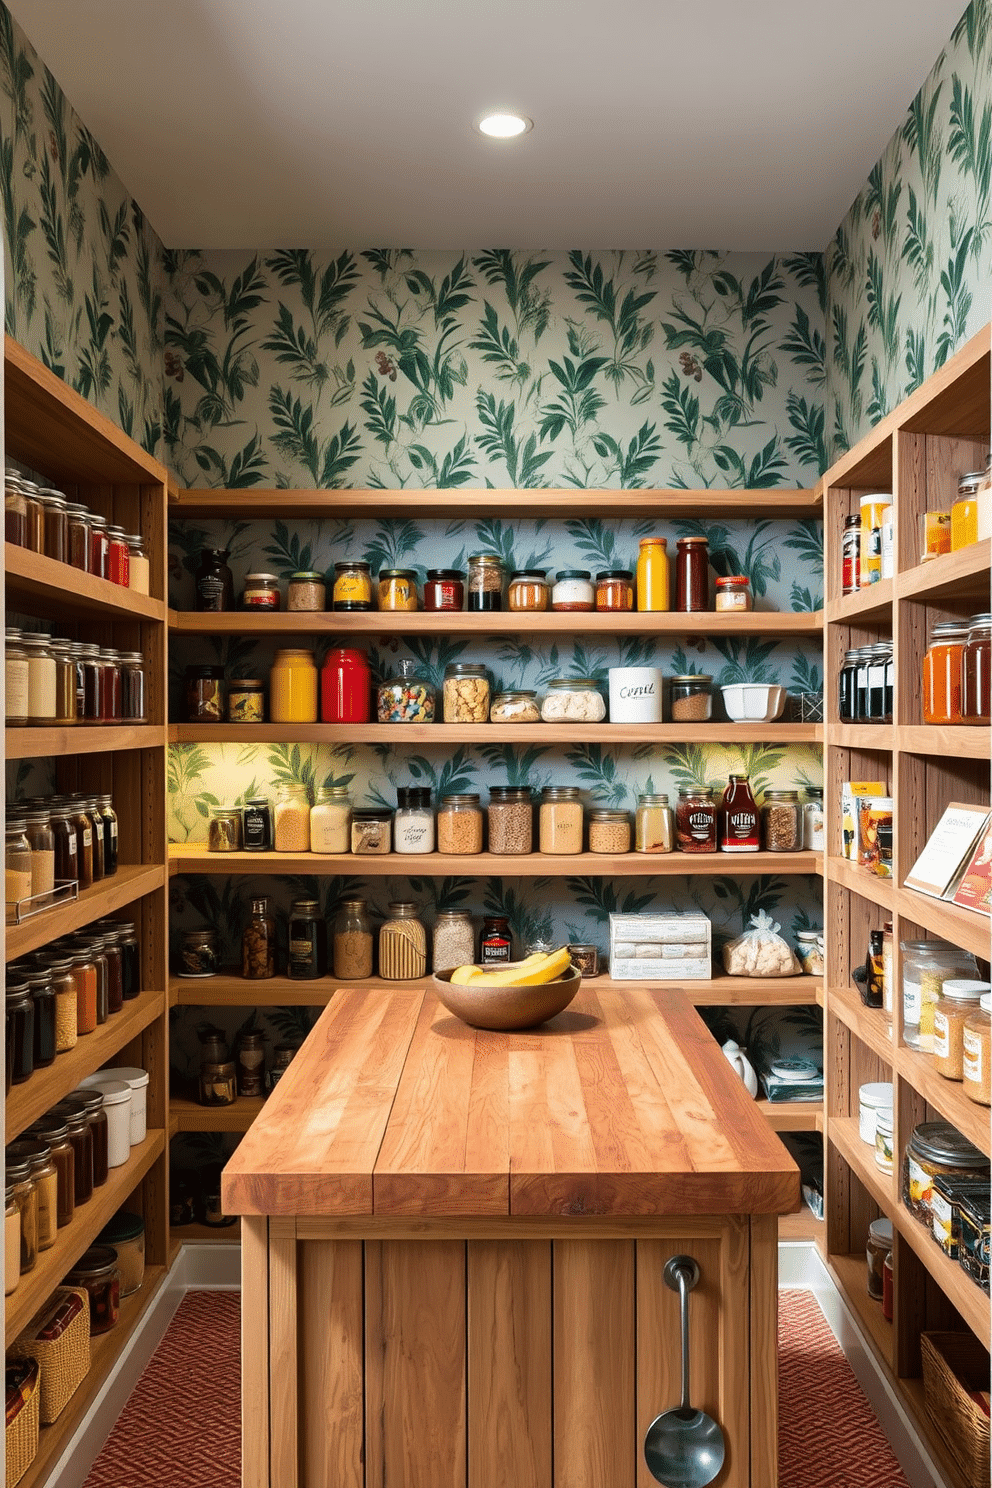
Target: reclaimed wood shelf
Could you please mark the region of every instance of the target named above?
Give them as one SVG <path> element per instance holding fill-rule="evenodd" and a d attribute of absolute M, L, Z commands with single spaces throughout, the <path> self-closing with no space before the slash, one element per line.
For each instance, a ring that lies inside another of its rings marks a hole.
<path fill-rule="evenodd" d="M 6 541 L 4 560 L 7 610 L 23 610 L 33 615 L 56 620 L 77 619 L 129 622 L 141 621 L 165 624 L 168 610 L 164 602 L 139 593 Z"/>
<path fill-rule="evenodd" d="M 618 745 L 691 743 L 739 745 L 749 743 L 813 744 L 823 742 L 823 725 L 773 722 L 740 724 L 730 721 L 723 723 L 689 724 L 532 723 L 523 725 L 504 723 L 464 724 L 381 724 L 271 723 L 261 724 L 183 723 L 169 725 L 170 743 L 234 743 L 238 744 L 321 743 L 332 745 L 360 743 L 402 743 L 444 747 L 456 744 L 514 743 L 524 747 L 537 743 L 573 749 L 577 742 L 606 743 Z"/>
<path fill-rule="evenodd" d="M 894 580 L 884 579 L 826 604 L 826 619 L 828 623 L 858 625 L 865 622 L 880 623 L 883 630 L 891 621 L 891 608 L 894 591 Z"/>
<path fill-rule="evenodd" d="M 930 605 L 934 600 L 953 601 L 949 608 L 963 607 L 967 610 L 975 601 L 981 601 L 980 608 L 987 605 L 989 597 L 988 577 L 992 555 L 992 539 L 985 538 L 960 550 L 938 556 L 925 563 L 899 573 L 895 580 L 895 594 L 902 599 L 921 599 Z"/>
<path fill-rule="evenodd" d="M 79 755 L 165 747 L 167 736 L 166 726 L 143 724 L 96 726 L 6 728 L 5 751 L 7 759 L 56 757 L 72 753 Z"/>
<path fill-rule="evenodd" d="M 76 899 L 43 911 L 20 923 L 6 925 L 6 956 L 8 961 L 18 958 L 58 937 L 69 933 L 97 919 L 107 916 L 163 886 L 166 878 L 166 867 L 156 864 L 122 864 L 111 878 L 102 880 L 81 891 Z"/>
<path fill-rule="evenodd" d="M 644 635 L 698 636 L 729 635 L 805 636 L 821 638 L 823 618 L 821 612 L 787 612 L 755 610 L 744 613 L 706 611 L 689 614 L 674 611 L 621 613 L 530 611 L 471 612 L 467 611 L 270 612 L 247 615 L 244 611 L 210 612 L 175 611 L 171 628 L 177 635 L 246 634 L 259 639 L 269 636 L 358 634 L 395 636 L 472 634 L 496 637 L 547 634 Z"/>

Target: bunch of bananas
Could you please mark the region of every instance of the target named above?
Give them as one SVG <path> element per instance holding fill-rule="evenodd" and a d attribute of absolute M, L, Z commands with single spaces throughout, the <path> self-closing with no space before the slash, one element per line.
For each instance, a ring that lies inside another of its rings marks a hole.
<path fill-rule="evenodd" d="M 460 966 L 452 972 L 450 980 L 453 985 L 466 986 L 520 986 L 544 984 L 555 980 L 567 973 L 572 964 L 568 948 L 564 947 L 552 952 L 537 952 L 520 961 L 506 964 L 496 971 L 473 965 Z"/>

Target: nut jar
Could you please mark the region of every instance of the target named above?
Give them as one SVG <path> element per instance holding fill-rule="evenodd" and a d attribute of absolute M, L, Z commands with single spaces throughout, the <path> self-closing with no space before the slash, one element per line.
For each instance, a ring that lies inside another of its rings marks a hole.
<path fill-rule="evenodd" d="M 274 916 L 270 913 L 268 896 L 259 896 L 251 900 L 250 916 L 242 936 L 242 976 L 246 979 L 253 980 L 273 978 L 276 973 L 276 925 Z"/>
<path fill-rule="evenodd" d="M 241 608 L 248 611 L 278 611 L 281 605 L 281 591 L 278 577 L 273 574 L 259 572 L 246 574 Z"/>
<path fill-rule="evenodd" d="M 418 607 L 417 575 L 413 569 L 393 568 L 380 570 L 377 582 L 378 608 L 382 611 L 416 611 Z"/>
<path fill-rule="evenodd" d="M 674 722 L 690 722 L 709 721 L 712 716 L 712 676 L 705 674 L 672 675 L 669 680 L 670 688 L 670 719 Z"/>
<path fill-rule="evenodd" d="M 943 982 L 933 1013 L 933 1055 L 936 1069 L 944 1078 L 963 1081 L 964 1035 L 966 1022 L 973 1012 L 980 1010 L 980 998 L 992 990 L 988 982 L 949 978 Z"/>
<path fill-rule="evenodd" d="M 551 592 L 546 570 L 535 569 L 514 571 L 511 575 L 508 590 L 508 606 L 511 611 L 545 611 L 550 608 Z"/>
<path fill-rule="evenodd" d="M 530 787 L 504 787 L 492 786 L 490 790 L 488 821 L 489 851 L 499 855 L 528 854 L 533 851 L 533 818 L 532 795 Z"/>
<path fill-rule="evenodd" d="M 596 680 L 591 678 L 558 678 L 548 682 L 547 691 L 541 707 L 541 717 L 546 722 L 600 722 L 606 717 L 606 705 Z"/>
<path fill-rule="evenodd" d="M 448 723 L 484 723 L 489 720 L 490 706 L 490 686 L 487 668 L 482 665 L 467 663 L 452 663 L 445 667 L 442 698 L 443 706 L 443 722 Z"/>
<path fill-rule="evenodd" d="M 988 993 L 982 996 L 979 1009 L 971 1012 L 966 1020 L 963 1032 L 963 1069 L 964 1093 L 974 1101 L 987 1106 L 991 1105 L 990 1086 L 992 1082 L 992 1000 L 992 994 Z"/>
<path fill-rule="evenodd" d="M 588 819 L 588 848 L 591 853 L 625 854 L 631 850 L 631 827 L 629 815 L 626 811 L 598 808 L 590 811 Z"/>
<path fill-rule="evenodd" d="M 293 612 L 324 612 L 326 605 L 326 583 L 324 574 L 316 571 L 297 571 L 290 576 L 287 592 L 287 610 Z"/>
<path fill-rule="evenodd" d="M 663 793 L 640 793 L 635 816 L 635 848 L 637 852 L 657 854 L 673 852 L 674 848 L 674 821 L 668 795 Z"/>
<path fill-rule="evenodd" d="M 567 855 L 581 854 L 583 845 L 583 805 L 579 788 L 547 786 L 542 789 L 539 816 L 539 849 L 541 853 Z"/>
<path fill-rule="evenodd" d="M 420 978 L 426 974 L 427 940 L 425 927 L 418 917 L 417 906 L 409 902 L 393 902 L 388 905 L 386 920 L 379 930 L 379 975 L 386 980 L 410 980 Z"/>
<path fill-rule="evenodd" d="M 483 851 L 483 817 L 479 795 L 475 793 L 455 793 L 442 796 L 437 815 L 437 851 L 444 854 L 477 854 Z"/>
<path fill-rule="evenodd" d="M 419 670 L 419 663 L 411 659 L 402 659 L 396 662 L 392 675 L 377 685 L 377 718 L 379 723 L 433 723 L 435 715 L 436 693 L 434 686 Z"/>
<path fill-rule="evenodd" d="M 475 951 L 475 934 L 470 915 L 464 910 L 451 909 L 439 911 L 434 929 L 432 951 L 432 970 L 437 973 L 473 963 Z"/>
<path fill-rule="evenodd" d="M 802 850 L 802 814 L 797 790 L 767 790 L 761 806 L 763 847 L 770 852 L 790 852 Z"/>

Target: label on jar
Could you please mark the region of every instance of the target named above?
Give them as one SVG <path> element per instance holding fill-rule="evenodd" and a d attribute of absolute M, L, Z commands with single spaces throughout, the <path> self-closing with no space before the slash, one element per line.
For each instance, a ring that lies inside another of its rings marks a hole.
<path fill-rule="evenodd" d="M 963 1037 L 963 1079 L 967 1082 L 982 1085 L 983 1079 L 982 1042 L 980 1036 L 970 1029 L 965 1029 Z"/>
<path fill-rule="evenodd" d="M 314 959 L 314 948 L 311 940 L 301 940 L 289 939 L 289 955 L 290 967 L 294 969 L 311 969 Z"/>
<path fill-rule="evenodd" d="M 254 590 L 245 592 L 243 602 L 245 609 L 257 609 L 278 610 L 280 602 L 280 596 L 277 590 Z"/>
<path fill-rule="evenodd" d="M 201 609 L 205 612 L 220 612 L 223 606 L 224 582 L 221 576 L 209 574 L 199 578 L 197 582 L 197 591 L 199 596 Z"/>
<path fill-rule="evenodd" d="M 370 599 L 371 588 L 369 577 L 363 573 L 346 573 L 336 576 L 333 588 L 333 598 L 335 602 L 368 603 Z"/>
<path fill-rule="evenodd" d="M 918 1027 L 920 1023 L 922 1007 L 922 987 L 920 983 L 910 981 L 904 978 L 903 985 L 904 1015 L 904 1023 L 911 1027 Z"/>
<path fill-rule="evenodd" d="M 245 850 L 264 851 L 268 850 L 271 844 L 270 837 L 270 819 L 269 812 L 250 808 L 245 808 L 243 815 L 243 838 Z"/>
<path fill-rule="evenodd" d="M 749 593 L 745 590 L 732 591 L 720 590 L 715 595 L 715 610 L 720 611 L 745 611 L 749 609 Z"/>
<path fill-rule="evenodd" d="M 910 1199 L 916 1204 L 921 1204 L 929 1208 L 932 1201 L 932 1176 L 925 1171 L 911 1154 L 907 1154 L 907 1162 Z"/>
<path fill-rule="evenodd" d="M 947 1017 L 943 1012 L 938 1010 L 934 1013 L 933 1047 L 932 1052 L 937 1059 L 948 1059 L 950 1055 L 949 1042 L 949 1027 Z"/>
<path fill-rule="evenodd" d="M 28 715 L 28 696 L 29 692 L 28 681 L 29 672 L 27 660 L 7 660 L 5 676 L 6 714 L 7 719 L 25 719 Z"/>
<path fill-rule="evenodd" d="M 957 1247 L 953 1240 L 953 1206 L 946 1197 L 937 1191 L 932 1191 L 930 1202 L 934 1237 L 948 1255 L 954 1259 L 957 1255 Z"/>
<path fill-rule="evenodd" d="M 480 947 L 480 963 L 486 965 L 508 963 L 510 959 L 510 942 L 498 936 L 482 940 Z"/>

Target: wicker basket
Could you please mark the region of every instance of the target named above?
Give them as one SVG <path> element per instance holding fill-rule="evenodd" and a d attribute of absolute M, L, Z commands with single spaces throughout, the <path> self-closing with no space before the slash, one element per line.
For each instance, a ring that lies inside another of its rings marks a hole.
<path fill-rule="evenodd" d="M 89 1296 L 85 1289 L 62 1288 L 56 1289 L 9 1349 L 11 1356 L 36 1358 L 40 1369 L 40 1423 L 47 1426 L 56 1420 L 90 1369 L 90 1317 Z M 44 1330 L 58 1305 L 77 1297 L 83 1305 L 56 1339 L 48 1342 L 37 1335 Z"/>
<path fill-rule="evenodd" d="M 35 1360 L 33 1376 L 24 1387 L 29 1392 L 21 1409 L 5 1431 L 6 1457 L 6 1488 L 13 1488 L 21 1479 L 36 1456 L 39 1442 L 39 1410 L 40 1396 L 38 1367 Z"/>
<path fill-rule="evenodd" d="M 926 1332 L 921 1335 L 922 1365 L 926 1402 L 935 1430 L 970 1488 L 990 1488 L 990 1419 L 970 1397 L 969 1391 L 989 1390 L 989 1355 L 971 1333 Z"/>

